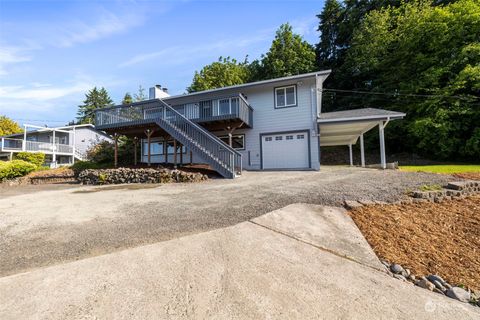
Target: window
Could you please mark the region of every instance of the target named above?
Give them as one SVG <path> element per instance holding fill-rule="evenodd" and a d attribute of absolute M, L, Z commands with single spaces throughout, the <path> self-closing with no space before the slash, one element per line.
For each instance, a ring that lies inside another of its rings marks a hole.
<path fill-rule="evenodd" d="M 293 135 L 287 135 L 286 138 L 286 140 L 293 140 Z"/>
<path fill-rule="evenodd" d="M 241 134 L 242 135 L 232 135 L 232 147 L 237 150 L 245 150 L 245 135 Z M 220 139 L 225 143 L 228 145 L 229 145 L 229 139 L 228 135 L 226 136 L 220 136 L 219 139 Z"/>
<path fill-rule="evenodd" d="M 154 141 L 150 143 L 150 154 L 153 155 L 162 155 L 163 153 L 163 144 L 162 142 Z M 145 141 L 144 143 L 143 150 L 143 154 L 146 156 L 148 156 L 148 142 Z"/>
<path fill-rule="evenodd" d="M 272 141 L 272 137 L 267 137 L 266 136 L 265 141 Z"/>
<path fill-rule="evenodd" d="M 280 108 L 296 106 L 297 102 L 296 97 L 296 86 L 292 86 L 276 88 L 275 89 L 275 106 L 276 108 Z"/>
<path fill-rule="evenodd" d="M 283 137 L 281 136 L 276 136 L 275 139 L 276 141 L 283 140 Z"/>
<path fill-rule="evenodd" d="M 297 139 L 304 139 L 304 135 L 302 133 L 301 135 L 297 135 Z"/>

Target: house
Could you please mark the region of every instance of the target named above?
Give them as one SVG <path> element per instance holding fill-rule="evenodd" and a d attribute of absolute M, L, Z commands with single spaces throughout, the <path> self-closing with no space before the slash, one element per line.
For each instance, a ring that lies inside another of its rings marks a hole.
<path fill-rule="evenodd" d="M 14 154 L 20 152 L 38 152 L 45 153 L 46 157 L 46 165 L 53 167 L 61 165 L 71 165 L 77 160 L 83 160 L 88 149 L 92 146 L 102 141 L 113 141 L 108 135 L 103 132 L 98 130 L 91 124 L 73 125 L 53 128 L 47 127 L 42 127 L 26 124 L 23 133 L 13 134 L 1 137 L 0 152 L 0 158 L 5 158 L 12 159 Z"/>
<path fill-rule="evenodd" d="M 166 91 L 159 86 L 150 89 L 150 99 L 146 101 L 96 110 L 96 128 L 115 136 L 126 135 L 141 140 L 141 163 L 206 163 L 225 177 L 235 177 L 244 168 L 252 170 L 320 170 L 320 150 L 322 146 L 344 145 L 349 146 L 351 155 L 352 145 L 360 141 L 362 153 L 362 165 L 364 165 L 363 134 L 377 126 L 379 130 L 381 153 L 381 164 L 384 169 L 386 165 L 384 138 L 384 127 L 392 120 L 404 118 L 405 114 L 381 109 L 367 109 L 322 113 L 321 107 L 323 83 L 331 71 L 322 71 L 238 85 L 175 96 L 169 96 Z"/>

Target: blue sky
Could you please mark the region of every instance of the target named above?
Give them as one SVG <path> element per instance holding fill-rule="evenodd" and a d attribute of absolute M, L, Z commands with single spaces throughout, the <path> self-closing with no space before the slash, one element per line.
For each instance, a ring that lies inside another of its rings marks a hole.
<path fill-rule="evenodd" d="M 222 56 L 230 56 L 242 61 L 248 53 L 250 60 L 257 58 L 268 50 L 274 37 L 275 30 L 284 22 L 292 23 L 295 32 L 303 35 L 306 40 L 313 44 L 317 42 L 318 34 L 315 30 L 318 22 L 316 16 L 323 6 L 323 1 L 185 1 L 66 1 L 52 0 L 48 1 L 0 0 L 0 115 L 4 114 L 21 123 L 61 125 L 75 118 L 77 107 L 83 101 L 85 92 L 94 86 L 105 86 L 115 103 L 119 103 L 126 92 L 136 93 L 140 84 L 146 89 L 158 83 L 168 88 L 171 94 L 182 94 L 190 83 L 195 71 Z"/>

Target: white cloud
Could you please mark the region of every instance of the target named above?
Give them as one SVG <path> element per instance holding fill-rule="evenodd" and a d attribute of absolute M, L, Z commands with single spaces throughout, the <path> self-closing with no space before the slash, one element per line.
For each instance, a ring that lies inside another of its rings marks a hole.
<path fill-rule="evenodd" d="M 64 97 L 75 93 L 84 92 L 93 87 L 92 83 L 84 82 L 78 82 L 69 86 L 57 87 L 50 86 L 46 87 L 37 87 L 27 88 L 23 86 L 0 86 L 0 96 L 4 99 L 10 99 L 30 101 L 32 100 L 41 101 L 45 101 Z"/>
<path fill-rule="evenodd" d="M 144 23 L 144 19 L 143 15 L 136 13 L 115 14 L 115 13 L 102 10 L 100 14 L 91 21 L 79 21 L 69 22 L 59 29 L 55 36 L 53 37 L 54 41 L 53 45 L 61 47 L 70 47 L 76 44 L 80 44 L 94 41 L 127 31 L 132 28 L 140 25 Z"/>
<path fill-rule="evenodd" d="M 256 36 L 251 36 L 243 38 L 227 39 L 223 39 L 213 43 L 185 46 L 174 46 L 148 53 L 139 54 L 119 64 L 119 67 L 127 67 L 153 60 L 158 60 L 158 63 L 180 64 L 186 61 L 194 60 L 203 55 L 209 55 L 213 53 L 219 55 L 223 52 L 232 50 L 233 49 L 245 48 L 256 43 L 261 43 L 273 38 L 273 29 L 269 29 L 258 32 Z"/>
<path fill-rule="evenodd" d="M 6 47 L 0 47 L 0 76 L 7 75 L 8 73 L 8 66 L 12 64 L 29 61 L 32 59 L 24 52 L 25 50 L 18 47 L 10 47 L 4 46 Z"/>

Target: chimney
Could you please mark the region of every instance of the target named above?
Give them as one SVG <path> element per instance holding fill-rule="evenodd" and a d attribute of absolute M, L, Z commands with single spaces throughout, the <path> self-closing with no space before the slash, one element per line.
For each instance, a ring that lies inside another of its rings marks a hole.
<path fill-rule="evenodd" d="M 162 86 L 157 84 L 149 89 L 149 99 L 162 99 L 170 96 L 168 93 L 168 89 L 166 88 L 162 88 Z"/>

